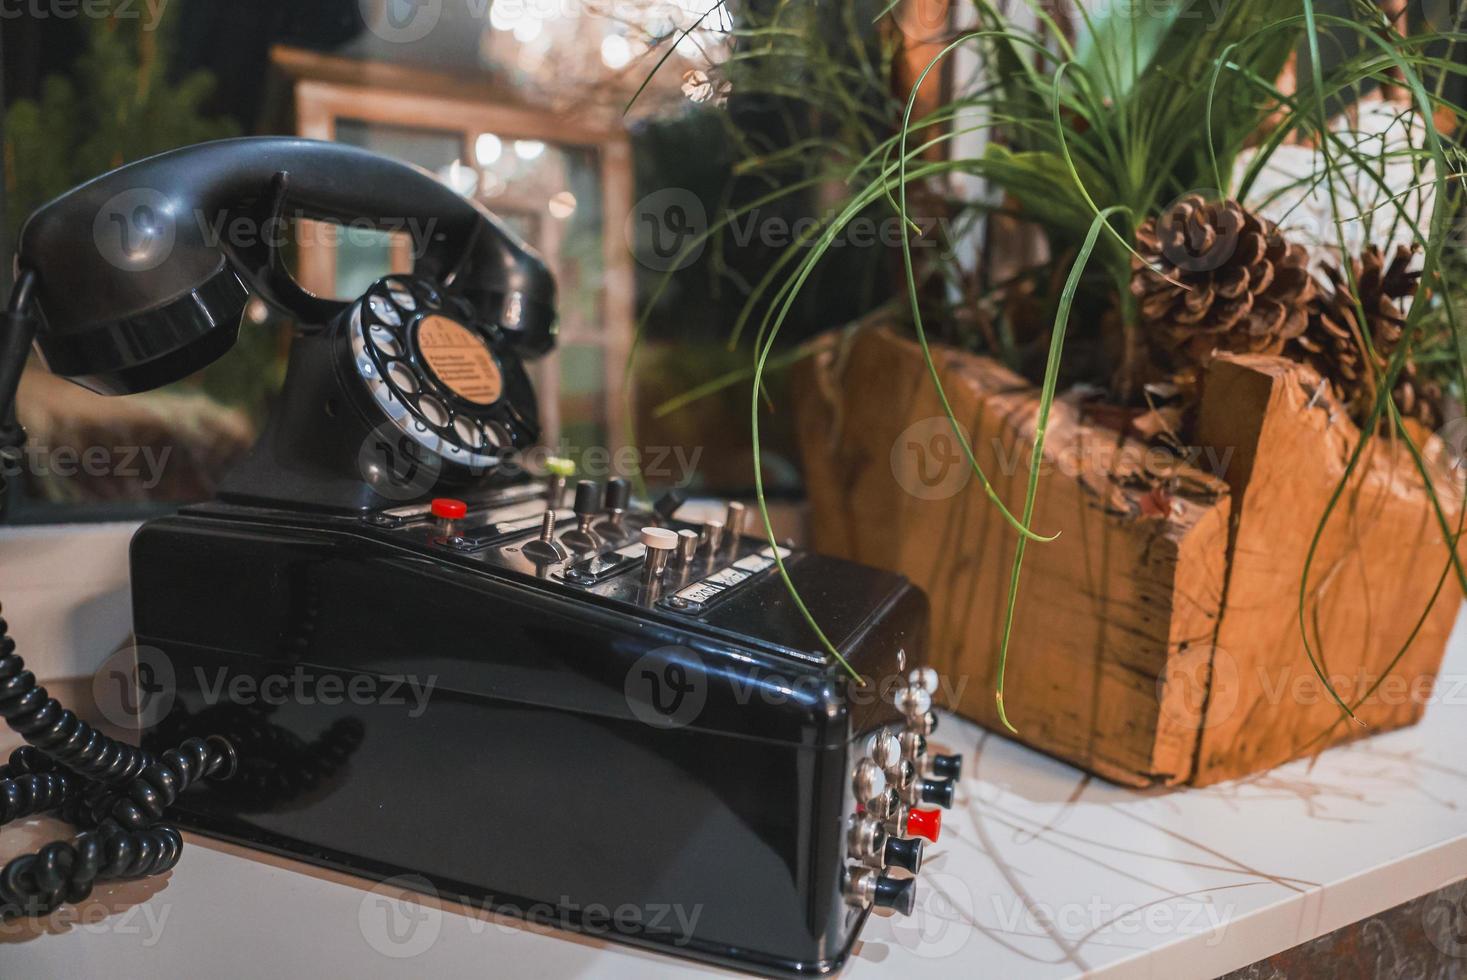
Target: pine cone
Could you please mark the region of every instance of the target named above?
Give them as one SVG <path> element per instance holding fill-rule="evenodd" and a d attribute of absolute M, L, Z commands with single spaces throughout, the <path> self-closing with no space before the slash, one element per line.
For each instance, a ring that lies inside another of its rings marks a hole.
<path fill-rule="evenodd" d="M 1287 242 L 1273 223 L 1244 209 L 1236 201 L 1207 202 L 1199 195 L 1189 195 L 1158 218 L 1149 219 L 1137 230 L 1137 246 L 1146 263 L 1133 258 L 1132 293 L 1137 297 L 1140 325 L 1157 358 L 1184 390 L 1195 393 L 1203 371 L 1216 351 L 1278 354 L 1308 326 L 1308 304 L 1315 292 L 1305 247 Z"/>
<path fill-rule="evenodd" d="M 1351 262 L 1374 356 L 1368 361 L 1356 304 L 1346 276 L 1335 265 L 1324 266 L 1329 285 L 1320 289 L 1311 305 L 1308 329 L 1294 341 L 1290 353 L 1314 367 L 1333 387 L 1337 397 L 1358 423 L 1367 419 L 1375 402 L 1377 376 L 1386 368 L 1404 333 L 1406 301 L 1415 295 L 1421 273 L 1408 270 L 1413 256 L 1412 249 L 1399 244 L 1388 265 L 1380 249 L 1372 245 Z M 1439 406 L 1443 394 L 1437 385 L 1418 376 L 1414 363 L 1408 358 L 1397 378 L 1392 395 L 1401 414 L 1434 429 L 1440 424 Z"/>

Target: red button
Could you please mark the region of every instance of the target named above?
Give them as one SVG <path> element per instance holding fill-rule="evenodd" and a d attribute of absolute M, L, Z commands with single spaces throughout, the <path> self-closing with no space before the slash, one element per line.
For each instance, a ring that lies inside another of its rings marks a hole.
<path fill-rule="evenodd" d="M 431 503 L 431 512 L 434 517 L 452 520 L 464 518 L 467 512 L 467 506 L 465 502 L 451 498 L 436 498 Z"/>
<path fill-rule="evenodd" d="M 924 837 L 931 842 L 936 843 L 940 834 L 941 826 L 941 810 L 920 810 L 914 809 L 909 811 L 906 823 L 906 834 Z"/>

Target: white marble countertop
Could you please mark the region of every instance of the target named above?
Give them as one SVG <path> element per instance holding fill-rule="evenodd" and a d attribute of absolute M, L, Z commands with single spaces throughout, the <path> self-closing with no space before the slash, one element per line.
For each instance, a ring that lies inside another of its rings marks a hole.
<path fill-rule="evenodd" d="M 929 848 L 915 917 L 873 916 L 843 977 L 855 980 L 961 976 L 974 978 L 1213 977 L 1467 877 L 1467 629 L 1459 622 L 1436 697 L 1422 725 L 1360 741 L 1257 777 L 1206 789 L 1135 791 L 1115 787 L 949 716 L 934 739 L 967 757 L 956 805 L 946 816 L 941 843 Z M 723 971 L 426 899 L 405 903 L 365 881 L 192 836 L 178 867 L 165 878 L 108 887 L 78 910 L 38 922 L 0 924 L 0 977 L 108 976 L 112 978 L 301 976 L 313 973 L 357 977 L 619 977 L 731 975 Z M 0 853 L 13 854 L 63 832 L 60 824 L 33 820 L 0 833 Z M 0 539 L 0 588 L 6 587 L 5 556 L 18 541 Z M 1467 958 L 1467 936 L 1460 948 L 1443 951 Z"/>

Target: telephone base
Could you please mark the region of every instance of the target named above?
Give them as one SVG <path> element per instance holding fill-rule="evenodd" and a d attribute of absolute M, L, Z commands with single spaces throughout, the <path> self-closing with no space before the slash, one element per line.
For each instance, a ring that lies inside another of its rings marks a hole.
<path fill-rule="evenodd" d="M 430 518 L 343 517 L 207 504 L 144 525 L 131 546 L 138 655 L 171 669 L 177 698 L 146 733 L 146 744 L 169 745 L 196 732 L 223 735 L 241 756 L 236 777 L 190 790 L 173 810 L 180 826 L 284 855 L 595 936 L 768 975 L 824 975 L 842 967 L 868 914 L 844 896 L 852 770 L 868 732 L 903 719 L 881 690 L 924 646 L 928 611 L 925 596 L 902 577 L 807 552 L 792 552 L 784 560 L 814 616 L 858 673 L 878 683 L 863 689 L 821 655 L 766 554 L 768 542 L 746 536 L 649 584 L 640 568 L 588 562 L 583 578 L 524 557 L 536 528 L 490 534 L 495 525 L 521 526 L 520 512 L 544 504 L 502 496 L 472 510 L 450 544 Z M 714 596 L 698 589 L 721 576 L 735 582 Z M 629 526 L 651 523 L 651 515 L 631 513 Z"/>

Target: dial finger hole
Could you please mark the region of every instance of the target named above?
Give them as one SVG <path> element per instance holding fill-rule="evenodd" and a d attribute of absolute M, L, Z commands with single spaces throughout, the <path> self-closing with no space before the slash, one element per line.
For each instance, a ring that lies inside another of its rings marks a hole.
<path fill-rule="evenodd" d="M 416 298 L 405 288 L 398 286 L 389 287 L 389 294 L 393 302 L 401 309 L 410 312 L 414 311 L 419 307 Z"/>
<path fill-rule="evenodd" d="M 448 425 L 450 418 L 449 414 L 445 406 L 431 395 L 423 395 L 418 401 L 418 407 L 420 412 L 429 423 L 437 427 L 444 427 Z"/>
<path fill-rule="evenodd" d="M 417 394 L 420 388 L 416 375 L 406 364 L 400 361 L 392 361 L 387 365 L 386 372 L 389 379 L 396 388 L 405 395 L 412 396 Z"/>
<path fill-rule="evenodd" d="M 399 357 L 402 353 L 402 346 L 394 334 L 386 328 L 380 325 L 373 325 L 370 329 L 369 334 L 373 345 L 383 354 L 390 357 Z"/>
<path fill-rule="evenodd" d="M 477 450 L 484 445 L 485 437 L 483 431 L 471 417 L 461 415 L 454 419 L 454 427 L 455 433 L 463 446 L 471 450 Z"/>
<path fill-rule="evenodd" d="M 487 447 L 494 449 L 501 450 L 513 446 L 513 438 L 505 427 L 500 423 L 491 421 L 486 426 Z"/>
<path fill-rule="evenodd" d="M 381 295 L 374 295 L 369 298 L 368 304 L 371 311 L 378 319 L 389 326 L 396 327 L 401 326 L 402 320 L 398 311 L 387 298 Z"/>

